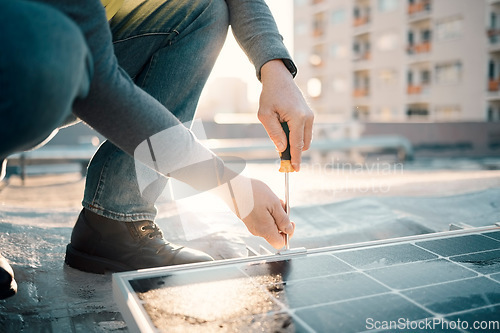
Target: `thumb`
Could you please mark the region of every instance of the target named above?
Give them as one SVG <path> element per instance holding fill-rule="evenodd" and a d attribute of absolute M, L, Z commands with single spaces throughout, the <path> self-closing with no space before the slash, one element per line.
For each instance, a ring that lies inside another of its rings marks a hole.
<path fill-rule="evenodd" d="M 258 118 L 263 125 L 270 138 L 273 142 L 279 152 L 283 152 L 287 147 L 287 143 L 286 136 L 283 130 L 280 122 L 275 113 L 268 114 L 259 112 Z"/>

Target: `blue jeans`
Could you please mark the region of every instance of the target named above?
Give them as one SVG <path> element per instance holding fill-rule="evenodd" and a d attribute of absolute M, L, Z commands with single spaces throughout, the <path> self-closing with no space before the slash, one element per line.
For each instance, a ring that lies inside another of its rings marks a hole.
<path fill-rule="evenodd" d="M 30 149 L 42 144 L 60 126 L 73 118 L 71 108 L 75 99 L 85 97 L 88 93 L 93 68 L 90 53 L 84 38 L 78 26 L 63 14 L 49 6 L 25 1 L 0 1 L 0 44 L 2 49 L 0 53 L 0 168 L 4 159 L 12 153 Z"/>
<path fill-rule="evenodd" d="M 168 108 L 182 123 L 193 120 L 199 97 L 227 35 L 228 23 L 228 13 L 225 1 L 221 0 L 188 1 L 180 0 L 156 0 L 150 1 L 128 0 L 110 22 L 113 35 L 115 52 L 120 65 L 134 80 L 138 85 Z M 83 202 L 84 207 L 100 215 L 120 221 L 154 220 L 156 213 L 155 202 L 167 183 L 167 178 L 160 178 L 142 194 L 139 190 L 136 175 L 134 159 L 107 140 L 102 144 L 89 165 Z"/>

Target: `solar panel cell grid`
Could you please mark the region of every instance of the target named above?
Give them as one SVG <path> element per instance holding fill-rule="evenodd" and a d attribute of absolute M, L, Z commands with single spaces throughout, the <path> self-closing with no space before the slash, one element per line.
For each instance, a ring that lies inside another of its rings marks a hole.
<path fill-rule="evenodd" d="M 131 280 L 131 285 L 158 331 L 225 331 L 344 332 L 361 332 L 383 327 L 370 327 L 370 321 L 397 321 L 403 319 L 414 321 L 438 318 L 469 320 L 488 318 L 499 320 L 500 298 L 500 232 L 482 233 L 367 247 L 362 249 L 330 251 L 282 260 L 247 263 L 237 263 L 220 267 L 214 267 L 172 272 L 158 278 L 146 278 Z M 453 327 L 443 330 L 439 327 L 433 327 L 434 331 L 454 332 Z M 418 332 L 419 328 L 413 328 L 411 332 Z"/>

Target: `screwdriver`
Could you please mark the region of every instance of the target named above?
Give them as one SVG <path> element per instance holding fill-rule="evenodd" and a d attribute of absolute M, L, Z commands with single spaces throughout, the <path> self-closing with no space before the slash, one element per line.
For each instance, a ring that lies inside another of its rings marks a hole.
<path fill-rule="evenodd" d="M 282 128 L 286 135 L 287 143 L 286 149 L 282 152 L 280 152 L 280 167 L 279 172 L 285 173 L 285 211 L 288 217 L 290 214 L 289 191 L 289 173 L 294 171 L 293 167 L 291 163 L 291 158 L 289 136 L 289 128 L 287 122 L 282 122 L 281 124 Z M 285 249 L 289 251 L 289 235 L 285 233 Z"/>

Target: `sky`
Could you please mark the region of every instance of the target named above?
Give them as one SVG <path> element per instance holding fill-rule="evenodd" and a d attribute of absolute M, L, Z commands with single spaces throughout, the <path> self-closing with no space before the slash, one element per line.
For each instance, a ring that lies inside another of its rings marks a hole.
<path fill-rule="evenodd" d="M 255 75 L 255 69 L 246 56 L 237 44 L 230 32 L 215 66 L 211 76 L 210 81 L 216 78 L 223 77 L 237 77 L 243 80 L 248 84 L 249 92 L 249 98 L 253 100 L 257 99 L 260 91 L 260 84 Z M 270 8 L 276 21 L 281 34 L 284 38 L 285 44 L 291 54 L 293 53 L 293 0 L 265 0 Z"/>

